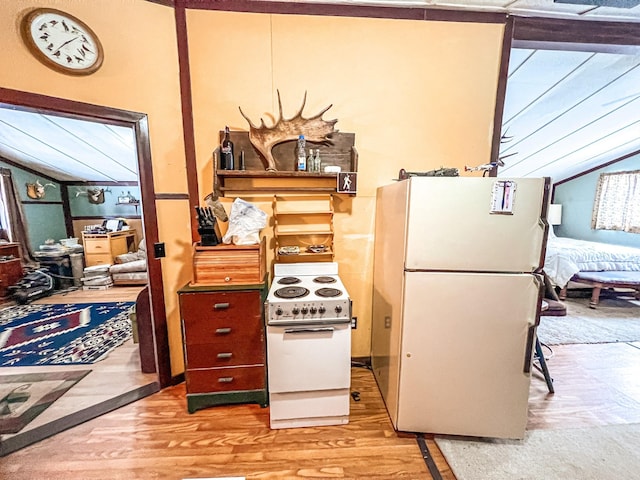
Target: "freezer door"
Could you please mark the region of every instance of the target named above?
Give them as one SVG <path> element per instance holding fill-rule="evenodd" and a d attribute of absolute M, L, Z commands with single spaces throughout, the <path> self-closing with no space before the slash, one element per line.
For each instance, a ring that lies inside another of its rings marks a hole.
<path fill-rule="evenodd" d="M 523 438 L 527 419 L 528 397 L 530 381 L 529 365 L 531 354 L 528 335 L 531 327 L 536 324 L 537 306 L 541 285 L 537 276 L 525 274 L 445 273 L 407 272 L 406 279 L 402 339 L 398 418 L 396 429 L 404 431 L 505 438 Z"/>
<path fill-rule="evenodd" d="M 506 272 L 532 272 L 542 266 L 545 224 L 541 219 L 542 208 L 547 196 L 547 181 L 543 178 L 519 178 L 515 179 L 456 177 L 411 177 L 410 182 L 405 267 L 410 270 L 448 270 Z M 514 181 L 509 192 L 510 211 L 495 212 L 495 200 L 498 195 L 502 198 L 502 192 L 495 183 L 507 180 Z"/>

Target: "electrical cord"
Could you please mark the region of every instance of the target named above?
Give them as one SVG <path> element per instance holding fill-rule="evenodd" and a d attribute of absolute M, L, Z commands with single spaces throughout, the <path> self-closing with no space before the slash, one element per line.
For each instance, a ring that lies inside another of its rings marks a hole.
<path fill-rule="evenodd" d="M 370 364 L 363 362 L 353 361 L 353 359 L 351 362 L 351 366 L 357 368 L 364 368 L 370 370 L 372 370 L 372 368 Z"/>
<path fill-rule="evenodd" d="M 540 342 L 540 344 L 542 348 L 546 348 L 549 352 L 549 353 L 548 357 L 547 355 L 544 356 L 545 360 L 546 361 L 547 361 L 553 358 L 554 354 L 553 349 L 548 345 L 542 342 Z"/>

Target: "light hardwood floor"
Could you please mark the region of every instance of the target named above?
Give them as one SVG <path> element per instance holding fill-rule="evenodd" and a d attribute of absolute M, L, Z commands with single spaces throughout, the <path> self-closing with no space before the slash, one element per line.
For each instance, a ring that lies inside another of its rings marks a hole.
<path fill-rule="evenodd" d="M 149 385 L 157 381 L 156 374 L 143 374 L 141 370 L 138 345 L 130 339 L 111 352 L 104 360 L 88 365 L 74 365 L 19 367 L 0 367 L 0 375 L 10 375 L 26 373 L 58 372 L 84 370 L 91 370 L 91 372 L 18 433 L 10 435 L 0 435 L 0 442 L 12 442 L 16 436 L 28 436 L 48 425 L 55 425 L 56 421 L 120 397 L 141 387 Z M 33 302 L 39 304 L 81 303 L 93 303 L 123 301 L 135 301 L 138 294 L 143 287 L 114 287 L 103 291 L 71 291 L 39 299 Z M 40 434 L 34 434 L 37 438 Z"/>
<path fill-rule="evenodd" d="M 360 402 L 351 401 L 350 424 L 342 426 L 278 430 L 269 430 L 269 410 L 255 405 L 222 406 L 201 410 L 193 414 L 187 414 L 184 384 L 169 388 L 0 459 L 0 477 L 14 480 L 47 479 L 174 479 L 237 476 L 252 479 L 346 478 L 353 479 L 431 479 L 414 435 L 394 433 L 372 373 L 365 368 L 352 368 L 352 390 L 360 392 Z M 640 342 L 555 346 L 549 364 L 556 391 L 554 395 L 549 394 L 542 375 L 535 371 L 532 377 L 528 429 L 555 429 L 640 422 Z M 456 480 L 430 435 L 426 435 L 429 449 L 444 480 Z"/>

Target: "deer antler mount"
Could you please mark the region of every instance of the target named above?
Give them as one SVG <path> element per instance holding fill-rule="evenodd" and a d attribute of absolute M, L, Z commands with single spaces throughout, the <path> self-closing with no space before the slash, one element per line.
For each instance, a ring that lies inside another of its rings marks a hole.
<path fill-rule="evenodd" d="M 332 104 L 325 108 L 319 113 L 309 118 L 304 118 L 302 114 L 306 101 L 306 91 L 300 109 L 291 119 L 284 119 L 283 112 L 279 91 L 277 91 L 279 113 L 279 117 L 273 126 L 267 127 L 263 119 L 260 119 L 260 125 L 256 126 L 244 113 L 240 107 L 239 108 L 241 114 L 249 124 L 249 139 L 251 143 L 260 154 L 267 171 L 277 171 L 275 160 L 272 153 L 273 147 L 280 143 L 298 139 L 299 135 L 304 135 L 306 140 L 310 142 L 323 143 L 330 142 L 329 136 L 338 131 L 334 129 L 337 119 L 327 121 L 322 119 L 323 114 L 330 109 Z"/>

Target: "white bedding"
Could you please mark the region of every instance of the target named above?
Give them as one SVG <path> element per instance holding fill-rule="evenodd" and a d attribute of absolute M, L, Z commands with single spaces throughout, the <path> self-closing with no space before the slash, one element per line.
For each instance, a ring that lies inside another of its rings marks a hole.
<path fill-rule="evenodd" d="M 544 270 L 553 282 L 560 287 L 564 287 L 572 276 L 580 271 L 640 271 L 640 249 L 629 247 L 560 237 L 550 234 L 548 238 Z"/>

